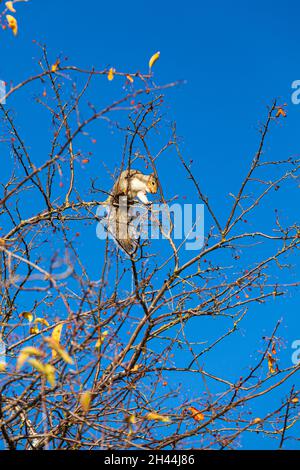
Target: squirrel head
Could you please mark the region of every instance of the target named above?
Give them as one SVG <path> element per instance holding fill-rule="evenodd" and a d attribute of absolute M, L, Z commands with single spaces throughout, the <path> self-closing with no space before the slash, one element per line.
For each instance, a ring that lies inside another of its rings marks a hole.
<path fill-rule="evenodd" d="M 157 179 L 154 174 L 150 174 L 149 177 L 147 184 L 148 189 L 150 193 L 155 194 L 153 193 L 157 193 L 158 188 L 158 184 Z"/>

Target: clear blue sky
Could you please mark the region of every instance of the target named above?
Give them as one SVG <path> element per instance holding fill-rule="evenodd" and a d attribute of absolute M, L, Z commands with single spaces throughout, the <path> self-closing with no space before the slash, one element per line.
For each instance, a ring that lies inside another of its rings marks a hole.
<path fill-rule="evenodd" d="M 299 26 L 300 6 L 298 1 L 196 1 L 123 1 L 105 2 L 92 0 L 88 2 L 51 0 L 43 1 L 32 0 L 26 4 L 17 4 L 20 34 L 15 38 L 7 31 L 1 31 L 1 50 L 0 79 L 15 84 L 38 70 L 36 59 L 40 52 L 32 40 L 47 44 L 49 53 L 54 62 L 59 53 L 69 57 L 69 63 L 87 68 L 112 66 L 119 70 L 147 72 L 149 57 L 158 49 L 162 56 L 155 66 L 155 81 L 162 84 L 182 78 L 187 83 L 167 93 L 168 118 L 176 120 L 185 158 L 194 160 L 194 172 L 211 201 L 221 213 L 228 208 L 230 191 L 235 192 L 257 147 L 259 136 L 257 130 L 258 122 L 264 118 L 267 106 L 276 96 L 283 103 L 288 103 L 288 117 L 274 127 L 266 149 L 274 159 L 298 155 L 299 149 L 300 106 L 291 104 L 291 83 L 300 77 L 300 31 Z M 245 373 L 252 357 L 261 347 L 260 338 L 265 334 L 270 334 L 277 318 L 284 318 L 283 333 L 287 346 L 282 352 L 282 366 L 290 365 L 291 341 L 300 338 L 299 311 L 299 291 L 295 291 L 298 296 L 289 296 L 287 302 L 279 301 L 273 302 L 263 310 L 253 311 L 234 344 L 226 344 L 226 349 L 220 349 L 211 357 L 209 367 L 221 375 L 225 368 L 234 378 L 236 371 Z M 33 95 L 23 96 L 23 106 L 15 113 L 22 130 L 30 140 L 36 161 L 43 161 L 44 135 L 38 112 L 29 119 L 26 102 L 33 101 Z M 176 177 L 177 169 L 168 158 L 160 169 L 160 178 L 168 197 L 177 195 L 189 197 L 190 183 Z M 299 220 L 299 190 L 295 184 L 294 191 L 278 196 L 278 203 L 287 220 Z M 99 141 L 96 148 L 101 158 L 107 153 L 107 163 L 112 171 L 120 161 L 122 155 L 111 149 L 108 137 L 103 146 Z M 99 96 L 94 92 L 93 100 L 110 100 L 110 84 L 103 79 L 104 86 L 99 86 Z M 244 448 L 264 448 L 272 444 L 262 442 L 255 436 L 249 436 Z M 263 400 L 256 411 L 257 415 L 266 413 L 268 404 Z M 196 393 L 193 385 L 184 382 L 186 395 Z M 96 158 L 86 171 L 101 171 Z M 95 252 L 96 245 L 86 249 L 86 257 Z M 299 277 L 299 269 L 293 268 L 292 276 Z M 206 322 L 210 333 L 217 327 Z M 258 222 L 264 223 L 265 214 L 261 214 Z M 33 142 L 31 128 L 36 129 Z M 97 126 L 92 131 L 97 139 Z M 121 92 L 121 86 L 113 91 Z M 280 393 L 274 399 L 280 400 Z"/>

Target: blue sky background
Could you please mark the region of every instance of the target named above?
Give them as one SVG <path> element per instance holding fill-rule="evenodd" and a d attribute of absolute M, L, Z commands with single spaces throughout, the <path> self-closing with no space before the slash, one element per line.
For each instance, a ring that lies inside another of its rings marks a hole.
<path fill-rule="evenodd" d="M 267 107 L 275 96 L 282 103 L 288 103 L 288 116 L 275 126 L 265 148 L 272 159 L 296 156 L 299 152 L 300 107 L 291 103 L 291 83 L 300 77 L 300 37 L 299 24 L 300 6 L 297 1 L 220 1 L 211 2 L 195 1 L 125 1 L 105 2 L 90 0 L 88 4 L 78 0 L 66 1 L 53 0 L 41 2 L 32 0 L 28 3 L 18 4 L 19 35 L 14 39 L 10 31 L 1 31 L 1 50 L 0 79 L 15 84 L 38 71 L 36 60 L 40 52 L 32 40 L 47 44 L 53 63 L 58 55 L 68 56 L 70 64 L 75 64 L 84 68 L 113 66 L 118 70 L 147 72 L 149 57 L 159 49 L 162 58 L 155 64 L 155 82 L 161 84 L 180 79 L 186 80 L 185 84 L 166 93 L 166 106 L 169 120 L 176 120 L 185 160 L 194 160 L 193 171 L 218 214 L 226 214 L 231 202 L 228 192 L 236 192 L 259 142 L 258 125 L 265 116 Z M 253 307 L 235 341 L 221 346 L 211 355 L 208 366 L 216 374 L 228 374 L 232 377 L 245 372 L 250 362 L 262 345 L 261 336 L 270 334 L 278 318 L 283 318 L 282 334 L 285 339 L 285 347 L 281 352 L 282 367 L 291 364 L 291 341 L 300 339 L 299 310 L 299 290 L 284 300 L 276 299 L 262 309 Z M 44 161 L 46 131 L 41 124 L 41 112 L 36 108 L 28 119 L 28 110 L 33 104 L 34 93 L 28 96 L 22 91 L 10 104 L 17 109 L 15 114 L 26 140 L 30 142 L 34 159 L 38 162 Z M 82 181 L 97 174 L 105 189 L 109 189 L 103 167 L 97 160 L 97 153 L 113 172 L 121 160 L 121 140 L 113 132 L 100 130 L 96 124 L 91 131 L 97 140 L 91 165 L 82 170 Z M 175 163 L 175 154 L 167 156 L 160 166 L 160 178 L 167 197 L 191 198 L 191 183 L 178 176 L 183 173 Z M 282 217 L 287 222 L 299 221 L 299 189 L 296 183 L 290 190 L 280 192 L 274 196 Z M 120 83 L 109 83 L 106 78 L 99 78 L 99 90 L 94 86 L 91 100 L 98 103 L 109 103 L 111 99 L 123 93 Z M 190 329 L 191 340 L 205 340 L 205 329 L 211 334 L 223 331 L 223 324 L 207 318 L 201 325 L 202 332 Z M 80 248 L 86 257 L 94 261 L 98 248 L 97 241 L 92 228 L 89 233 L 93 242 L 83 243 Z M 251 434 L 244 443 L 244 448 L 271 448 L 275 444 Z M 184 395 L 198 395 L 194 384 L 190 384 L 187 378 L 182 378 Z M 270 404 L 262 398 L 255 411 L 258 416 L 266 413 Z M 262 211 L 255 223 L 263 228 L 269 215 Z M 293 266 L 289 277 L 295 281 L 299 276 L 299 268 Z M 3 177 L 9 173 L 4 154 L 1 164 Z M 274 393 L 274 401 L 279 403 L 283 393 Z M 285 448 L 299 447 L 298 443 L 290 442 Z M 30 206 L 23 211 L 30 213 Z"/>

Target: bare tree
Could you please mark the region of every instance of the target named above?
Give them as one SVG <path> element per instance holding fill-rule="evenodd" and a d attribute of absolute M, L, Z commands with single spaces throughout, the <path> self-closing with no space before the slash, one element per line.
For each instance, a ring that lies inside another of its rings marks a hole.
<path fill-rule="evenodd" d="M 1 208 L 1 311 L 2 371 L 0 375 L 0 428 L 5 447 L 11 449 L 143 449 L 188 448 L 215 449 L 236 448 L 242 436 L 253 433 L 275 439 L 278 447 L 284 447 L 285 439 L 290 438 L 299 419 L 298 391 L 294 375 L 299 371 L 298 365 L 279 369 L 278 358 L 281 343 L 280 322 L 276 322 L 247 370 L 237 371 L 240 380 L 232 381 L 225 370 L 220 376 L 206 367 L 208 358 L 234 336 L 253 309 L 264 309 L 268 302 L 296 288 L 298 283 L 289 281 L 289 258 L 299 251 L 300 229 L 298 223 L 286 226 L 276 213 L 266 219 L 267 229 L 254 225 L 252 230 L 245 222 L 250 216 L 255 221 L 257 211 L 263 211 L 266 199 L 269 204 L 279 186 L 294 184 L 299 171 L 299 160 L 286 157 L 280 161 L 264 157 L 264 147 L 271 128 L 284 118 L 284 107 L 274 101 L 270 106 L 260 132 L 258 147 L 228 211 L 213 207 L 182 153 L 175 126 L 166 125 L 163 93 L 177 82 L 161 86 L 155 84 L 151 73 L 122 72 L 111 69 L 87 70 L 49 59 L 46 48 L 42 46 L 41 71 L 7 90 L 6 105 L 0 104 L 2 153 L 10 160 L 10 175 L 2 179 Z M 110 240 L 89 240 L 100 220 L 96 213 L 121 170 L 135 166 L 153 171 L 160 181 L 157 202 L 166 205 L 173 202 L 164 196 L 164 181 L 160 179 L 159 165 L 167 153 L 175 150 L 182 177 L 189 179 L 193 193 L 189 202 L 205 204 L 206 225 L 204 246 L 196 251 L 186 251 L 184 241 L 175 239 L 172 219 L 168 231 L 158 222 L 165 239 L 158 242 L 141 238 L 136 254 L 127 256 Z M 22 134 L 13 99 L 23 90 L 32 95 L 48 119 L 49 138 L 40 150 L 41 161 L 37 164 Z M 93 135 L 103 126 L 113 131 L 123 143 L 114 162 L 117 172 L 109 177 L 104 156 L 98 156 L 99 172 L 105 174 L 105 185 L 90 173 L 89 184 L 82 184 L 82 168 L 88 169 Z M 100 77 L 118 80 L 125 86 L 119 98 L 100 107 L 89 102 L 89 87 L 100 86 Z M 249 414 L 258 399 L 270 397 L 277 389 L 282 389 L 282 401 L 263 416 Z M 201 330 L 204 320 L 219 323 L 216 334 L 195 343 L 186 332 L 190 325 Z M 186 376 L 205 391 L 189 399 L 179 381 Z M 95 242 L 95 254 L 92 261 L 81 247 Z M 91 275 L 91 261 L 97 265 L 97 276 Z M 253 352 L 261 346 L 259 336 Z"/>

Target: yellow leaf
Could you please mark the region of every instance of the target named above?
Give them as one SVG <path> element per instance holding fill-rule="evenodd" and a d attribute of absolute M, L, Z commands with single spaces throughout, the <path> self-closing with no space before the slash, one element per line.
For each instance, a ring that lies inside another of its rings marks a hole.
<path fill-rule="evenodd" d="M 23 348 L 21 352 L 25 354 L 38 356 L 40 357 L 45 355 L 45 353 L 37 348 L 35 347 L 30 346 Z"/>
<path fill-rule="evenodd" d="M 170 422 L 170 418 L 168 416 L 157 414 L 159 413 L 153 412 L 151 412 L 147 414 L 146 417 L 147 420 L 153 420 L 163 422 Z"/>
<path fill-rule="evenodd" d="M 133 77 L 132 76 L 128 74 L 129 75 L 126 75 L 127 80 L 131 83 L 135 82 L 134 81 Z"/>
<path fill-rule="evenodd" d="M 275 372 L 274 363 L 275 365 L 276 361 L 272 356 L 272 355 L 268 353 L 267 359 L 268 361 L 268 367 L 270 374 L 274 374 Z"/>
<path fill-rule="evenodd" d="M 20 370 L 23 365 L 28 358 L 28 357 L 32 356 L 36 356 L 39 357 L 44 356 L 44 353 L 38 349 L 34 347 L 29 346 L 22 349 L 18 357 L 17 361 L 16 370 Z"/>
<path fill-rule="evenodd" d="M 23 365 L 29 356 L 28 354 L 21 352 L 18 357 L 17 362 L 16 370 L 20 370 Z"/>
<path fill-rule="evenodd" d="M 88 412 L 89 408 L 90 408 L 91 400 L 91 392 L 89 391 L 85 391 L 87 392 L 83 392 L 80 396 L 80 404 L 84 412 Z"/>
<path fill-rule="evenodd" d="M 132 372 L 136 372 L 140 369 L 141 365 L 142 364 L 135 364 L 131 369 L 130 371 Z"/>
<path fill-rule="evenodd" d="M 46 377 L 51 386 L 55 386 L 55 369 L 52 365 L 48 364 L 45 365 L 37 359 L 32 358 L 27 360 L 27 362 L 33 366 L 36 370 Z"/>
<path fill-rule="evenodd" d="M 50 326 L 48 322 L 48 321 L 43 318 L 36 318 L 34 321 L 34 323 L 39 323 L 45 325 L 47 327 L 49 327 Z"/>
<path fill-rule="evenodd" d="M 286 117 L 287 114 L 286 111 L 282 108 L 280 106 L 276 114 L 276 118 L 280 117 L 281 116 Z"/>
<path fill-rule="evenodd" d="M 61 334 L 63 326 L 63 324 L 59 324 L 54 327 L 51 337 L 53 339 L 59 343 L 60 342 Z"/>
<path fill-rule="evenodd" d="M 95 348 L 99 348 L 103 343 L 105 339 L 105 338 L 108 334 L 108 331 L 105 331 L 101 334 L 100 334 L 99 338 L 96 343 L 95 346 Z"/>
<path fill-rule="evenodd" d="M 136 424 L 136 416 L 132 414 L 128 416 L 125 419 L 126 422 L 130 425 Z"/>
<path fill-rule="evenodd" d="M 291 402 L 294 403 L 298 403 L 299 401 L 300 400 L 296 397 L 292 399 Z"/>
<path fill-rule="evenodd" d="M 52 365 L 48 364 L 47 363 L 44 367 L 44 373 L 47 379 L 50 384 L 50 385 L 54 387 L 56 383 L 55 376 L 55 369 Z"/>
<path fill-rule="evenodd" d="M 116 70 L 114 68 L 110 68 L 107 75 L 108 80 L 111 81 L 113 80 L 115 73 Z"/>
<path fill-rule="evenodd" d="M 55 73 L 57 70 L 59 66 L 60 62 L 60 61 L 58 58 L 55 63 L 51 66 L 51 72 Z"/>
<path fill-rule="evenodd" d="M 47 338 L 44 338 L 45 340 L 56 353 L 67 363 L 72 365 L 74 362 L 73 360 L 61 345 L 51 337 Z"/>
<path fill-rule="evenodd" d="M 63 326 L 63 324 L 59 324 L 55 326 L 52 333 L 51 338 L 58 343 L 60 342 L 61 334 Z M 53 348 L 52 352 L 52 356 L 53 358 L 57 357 L 56 351 Z"/>
<path fill-rule="evenodd" d="M 253 422 L 254 424 L 258 424 L 262 421 L 261 418 L 258 417 L 254 419 Z"/>
<path fill-rule="evenodd" d="M 0 363 L 0 373 L 3 372 L 5 372 L 7 366 L 6 363 Z"/>
<path fill-rule="evenodd" d="M 7 1 L 5 4 L 6 8 L 12 12 L 16 12 L 16 11 L 13 6 L 13 2 L 11 1 Z"/>
<path fill-rule="evenodd" d="M 188 409 L 192 414 L 193 419 L 197 421 L 201 421 L 205 419 L 204 415 L 198 409 L 194 407 L 188 407 Z"/>
<path fill-rule="evenodd" d="M 31 365 L 39 372 L 43 374 L 45 373 L 45 369 L 44 364 L 40 361 L 34 358 L 29 358 L 27 362 Z"/>
<path fill-rule="evenodd" d="M 31 335 L 36 334 L 39 332 L 39 329 L 37 325 L 34 325 L 30 327 L 30 333 Z"/>
<path fill-rule="evenodd" d="M 8 25 L 12 30 L 13 34 L 16 36 L 18 32 L 18 27 L 17 20 L 11 15 L 6 15 L 6 20 L 7 18 Z"/>
<path fill-rule="evenodd" d="M 160 55 L 160 52 L 159 51 L 157 52 L 153 55 L 151 57 L 149 61 L 149 69 L 151 69 L 155 62 L 159 59 Z"/>
<path fill-rule="evenodd" d="M 21 313 L 21 316 L 30 322 L 34 321 L 33 320 L 33 314 L 30 312 L 25 312 Z"/>

